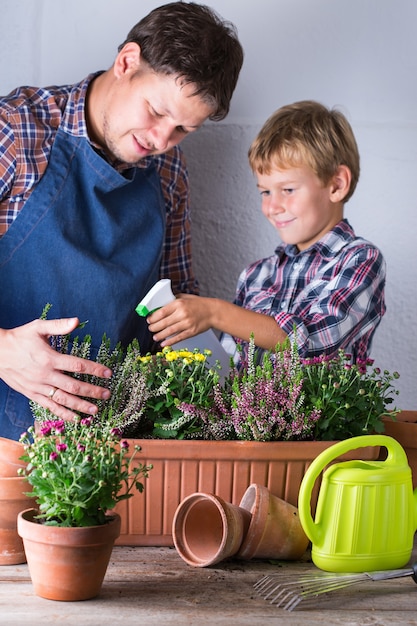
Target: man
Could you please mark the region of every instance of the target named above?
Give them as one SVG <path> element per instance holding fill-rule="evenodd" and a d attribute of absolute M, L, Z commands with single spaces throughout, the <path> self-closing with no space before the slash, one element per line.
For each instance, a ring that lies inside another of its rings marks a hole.
<path fill-rule="evenodd" d="M 178 144 L 187 134 L 198 129 L 206 119 L 221 120 L 227 115 L 243 60 L 243 52 L 233 26 L 202 4 L 175 2 L 157 8 L 131 29 L 110 70 L 92 74 L 76 85 L 44 88 L 21 87 L 0 101 L 0 435 L 16 439 L 32 420 L 28 399 L 32 399 L 64 419 L 72 419 L 75 412 L 95 414 L 95 404 L 84 398 L 108 398 L 107 389 L 81 382 L 66 373 L 82 372 L 106 379 L 112 372 L 92 361 L 58 353 L 50 347 L 49 336 L 69 334 L 83 321 L 89 321 L 79 333 L 92 335 L 92 357 L 105 332 L 112 341 L 127 344 L 136 336 L 145 351 L 151 341 L 146 322 L 135 314 L 135 306 L 158 278 L 171 277 L 174 292 L 198 293 L 191 265 L 187 172 Z M 52 304 L 53 321 L 38 319 L 47 302 Z"/>

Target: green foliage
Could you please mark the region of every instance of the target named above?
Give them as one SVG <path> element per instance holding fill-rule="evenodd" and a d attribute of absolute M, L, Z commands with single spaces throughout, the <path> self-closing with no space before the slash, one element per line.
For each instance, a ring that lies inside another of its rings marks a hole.
<path fill-rule="evenodd" d="M 207 363 L 208 351 L 175 350 L 169 347 L 155 354 L 141 355 L 138 341 L 133 341 L 125 351 L 118 345 L 111 351 L 109 339 L 104 335 L 96 360 L 112 369 L 114 375 L 108 381 L 81 374 L 72 375 L 92 383 L 109 386 L 111 399 L 98 401 L 98 419 L 103 423 L 119 429 L 126 437 L 186 439 L 235 439 L 265 441 L 314 439 L 319 440 L 335 440 L 384 430 L 382 418 L 387 415 L 395 418 L 394 396 L 398 395 L 393 383 L 400 375 L 373 367 L 373 361 L 351 363 L 350 357 L 341 350 L 336 358 L 330 359 L 323 356 L 311 359 L 300 359 L 295 343 L 287 341 L 270 351 L 256 350 L 253 335 L 250 340 L 246 361 L 233 368 L 220 383 L 219 366 L 211 369 Z M 53 338 L 55 350 L 90 359 L 90 339 L 87 335 L 82 342 L 65 336 Z M 38 421 L 50 420 L 51 412 L 32 402 L 32 412 Z M 48 304 L 42 315 L 46 318 Z"/>
<path fill-rule="evenodd" d="M 133 454 L 129 454 L 129 443 L 121 439 L 121 432 L 107 423 L 101 423 L 90 416 L 70 422 L 59 420 L 44 421 L 36 431 L 33 426 L 19 438 L 24 446 L 25 452 L 22 458 L 28 465 L 19 471 L 33 488 L 27 495 L 36 499 L 39 510 L 38 518 L 48 525 L 79 527 L 99 525 L 106 523 L 106 513 L 120 501 L 131 497 L 133 488 L 142 491 L 144 487 L 142 480 L 147 477 L 152 465 L 134 464 L 135 455 L 141 449 L 137 445 Z"/>
<path fill-rule="evenodd" d="M 119 343 L 112 350 L 110 346 L 110 340 L 104 335 L 95 360 L 111 369 L 113 373 L 109 380 L 86 374 L 70 373 L 74 378 L 109 389 L 111 393 L 110 400 L 95 400 L 98 410 L 97 414 L 102 422 L 124 431 L 132 424 L 138 424 L 143 419 L 147 401 L 153 394 L 158 395 L 165 392 L 165 388 L 150 387 L 145 373 L 139 360 L 141 354 L 138 341 L 134 340 L 125 351 Z M 76 356 L 82 358 L 90 358 L 91 338 L 88 334 L 80 341 L 77 336 L 70 341 L 70 336 L 66 335 L 61 337 L 53 337 L 53 347 L 59 352 Z M 31 410 L 37 422 L 43 422 L 53 417 L 51 412 L 34 401 L 30 401 Z"/>
<path fill-rule="evenodd" d="M 399 394 L 392 382 L 400 377 L 397 371 L 392 374 L 386 370 L 382 371 L 373 365 L 372 360 L 350 364 L 350 357 L 341 350 L 338 357 L 329 360 L 322 357 L 303 361 L 303 387 L 305 394 L 305 406 L 315 408 L 320 411 L 321 416 L 315 425 L 314 438 L 318 440 L 335 440 L 377 432 L 383 432 L 384 428 L 382 417 L 388 415 L 394 418 L 398 410 L 393 407 L 394 396 Z"/>
<path fill-rule="evenodd" d="M 201 352 L 197 349 L 190 351 L 185 349 L 175 350 L 170 347 L 166 347 L 154 355 L 148 354 L 138 359 L 141 371 L 146 378 L 148 395 L 146 402 L 146 413 L 147 423 L 139 424 L 134 431 L 134 436 L 145 436 L 150 434 L 153 438 L 174 438 L 181 439 L 187 436 L 193 435 L 200 430 L 197 421 L 185 419 L 182 407 L 185 403 L 204 409 L 208 409 L 212 403 L 213 390 L 219 379 L 218 369 L 208 367 L 207 362 L 208 351 Z"/>

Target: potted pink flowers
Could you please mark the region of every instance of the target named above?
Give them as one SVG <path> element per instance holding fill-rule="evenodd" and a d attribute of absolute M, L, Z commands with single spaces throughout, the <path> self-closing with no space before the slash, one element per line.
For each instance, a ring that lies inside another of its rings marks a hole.
<path fill-rule="evenodd" d="M 143 491 L 143 479 L 147 477 L 151 467 L 134 461 L 139 448 L 136 444 L 132 453 L 129 442 L 123 439 L 118 429 L 89 417 L 85 417 L 72 422 L 57 420 L 44 421 L 36 430 L 32 427 L 20 437 L 24 450 L 23 460 L 28 464 L 20 472 L 32 488 L 28 495 L 35 500 L 37 507 L 20 512 L 18 518 L 18 531 L 22 539 L 35 592 L 42 597 L 58 600 L 80 600 L 94 597 L 100 590 L 114 542 L 120 534 L 121 517 L 113 510 L 118 502 L 131 498 L 134 490 Z"/>

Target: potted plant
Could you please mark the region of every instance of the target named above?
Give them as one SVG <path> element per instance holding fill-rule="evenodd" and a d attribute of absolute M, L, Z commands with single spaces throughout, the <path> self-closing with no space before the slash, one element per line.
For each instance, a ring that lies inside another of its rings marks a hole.
<path fill-rule="evenodd" d="M 143 492 L 143 479 L 147 477 L 150 466 L 134 463 L 135 456 L 140 448 L 136 445 L 132 454 L 126 440 L 121 439 L 121 432 L 110 423 L 102 422 L 86 416 L 71 422 L 60 420 L 43 421 L 39 428 L 30 427 L 20 438 L 24 448 L 23 459 L 28 465 L 20 471 L 31 487 L 29 496 L 35 499 L 38 508 L 21 511 L 18 516 L 18 531 L 23 541 L 30 573 L 36 594 L 45 598 L 57 600 L 81 600 L 93 597 L 99 593 L 114 543 L 120 532 L 120 516 L 112 511 L 119 501 L 130 499 L 134 489 Z"/>
<path fill-rule="evenodd" d="M 198 351 L 174 350 L 168 347 L 154 355 L 139 356 L 138 360 L 147 382 L 148 396 L 145 402 L 145 411 L 130 425 L 129 432 L 138 437 L 211 440 L 278 441 L 332 441 L 360 435 L 385 431 L 384 416 L 394 417 L 399 411 L 391 406 L 397 393 L 392 383 L 400 374 L 373 368 L 373 360 L 351 364 L 351 356 L 340 350 L 337 358 L 300 359 L 295 345 L 288 342 L 272 351 L 258 352 L 251 338 L 247 359 L 238 368 L 234 366 L 221 384 L 217 371 L 206 367 L 204 354 Z"/>
<path fill-rule="evenodd" d="M 412 473 L 413 489 L 417 488 L 417 410 L 403 410 L 397 415 L 395 421 L 388 417 L 384 419 L 385 434 L 391 436 L 399 442 L 405 450 Z M 385 451 L 381 450 L 381 458 L 385 459 L 386 455 Z"/>
<path fill-rule="evenodd" d="M 17 514 L 29 505 L 30 501 L 25 493 L 27 489 L 26 481 L 17 474 L 19 468 L 23 468 L 25 464 L 20 458 L 24 451 L 21 443 L 7 438 L 0 437 L 0 565 L 12 565 L 26 562 L 25 554 L 22 540 L 17 531 Z"/>
<path fill-rule="evenodd" d="M 351 365 L 349 356 L 342 352 L 329 362 L 324 358 L 303 362 L 294 347 L 288 344 L 261 355 L 256 350 L 252 339 L 247 361 L 239 369 L 233 368 L 221 383 L 218 369 L 209 367 L 204 352 L 166 348 L 155 354 L 142 355 L 135 341 L 124 353 L 119 346 L 114 351 L 101 347 L 97 359 L 113 368 L 114 376 L 109 382 L 113 395 L 137 387 L 136 401 L 129 397 L 119 415 L 118 425 L 124 424 L 123 433 L 133 445 L 140 445 L 146 463 L 154 466 L 144 496 L 119 503 L 116 510 L 122 515 L 121 535 L 116 543 L 139 545 L 172 545 L 172 523 L 175 512 L 182 499 L 194 492 L 214 493 L 228 502 L 238 504 L 249 485 L 255 483 L 266 486 L 273 494 L 296 506 L 299 487 L 306 469 L 313 459 L 336 440 L 360 434 L 384 431 L 383 415 L 395 415 L 397 410 L 392 406 L 396 392 L 392 384 L 397 374 L 382 373 L 370 362 Z M 362 458 L 377 458 L 379 449 L 361 450 Z M 85 345 L 74 342 L 72 353 L 86 354 Z M 106 402 L 99 405 L 100 412 L 107 420 Z M 131 382 L 132 371 L 137 382 Z"/>

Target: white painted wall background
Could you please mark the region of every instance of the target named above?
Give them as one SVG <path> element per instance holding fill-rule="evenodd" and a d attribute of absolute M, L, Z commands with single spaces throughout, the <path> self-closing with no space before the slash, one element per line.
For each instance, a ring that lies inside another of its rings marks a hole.
<path fill-rule="evenodd" d="M 417 4 L 414 0 L 260 0 L 244 2 L 240 0 L 205 0 L 209 5 L 236 24 L 247 55 L 228 119 L 220 124 L 208 124 L 184 142 L 191 178 L 194 220 L 193 225 L 195 267 L 204 294 L 232 299 L 238 272 L 251 261 L 271 253 L 277 244 L 277 235 L 260 213 L 260 202 L 246 156 L 251 141 L 267 117 L 279 106 L 300 99 L 316 99 L 329 106 L 340 105 L 353 126 L 361 152 L 362 174 L 356 193 L 346 208 L 346 214 L 359 234 L 370 239 L 383 250 L 388 266 L 386 297 L 388 311 L 376 334 L 372 356 L 380 367 L 400 372 L 398 405 L 404 409 L 417 409 L 417 341 L 415 317 L 417 309 L 417 198 L 416 194 L 417 164 Z M 61 84 L 78 81 L 91 71 L 107 68 L 112 64 L 118 44 L 122 42 L 131 26 L 150 10 L 163 3 L 143 0 L 0 0 L 2 35 L 0 74 L 0 93 L 5 94 L 20 84 Z"/>

